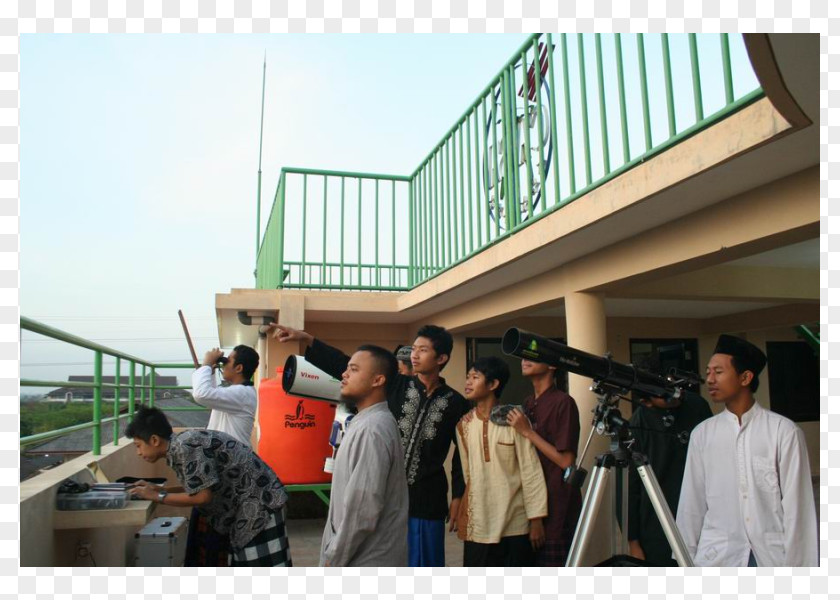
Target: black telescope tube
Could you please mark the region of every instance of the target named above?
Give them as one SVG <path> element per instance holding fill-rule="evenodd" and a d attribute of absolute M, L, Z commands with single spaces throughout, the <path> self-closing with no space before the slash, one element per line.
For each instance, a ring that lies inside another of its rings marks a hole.
<path fill-rule="evenodd" d="M 633 390 L 648 396 L 661 397 L 667 400 L 678 398 L 682 395 L 682 390 L 663 377 L 639 369 L 633 366 L 616 362 L 606 357 L 597 356 L 518 328 L 510 328 L 505 334 L 502 341 L 502 350 L 506 354 L 537 362 L 545 363 L 594 380 L 600 383 L 625 390 Z"/>

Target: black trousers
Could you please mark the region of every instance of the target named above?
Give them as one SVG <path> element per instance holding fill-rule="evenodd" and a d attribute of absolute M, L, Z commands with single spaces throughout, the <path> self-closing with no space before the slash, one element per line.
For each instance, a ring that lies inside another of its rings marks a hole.
<path fill-rule="evenodd" d="M 464 546 L 464 553 L 463 566 L 468 567 L 521 567 L 534 566 L 535 558 L 528 534 L 524 535 L 504 537 L 498 543 L 488 544 L 465 541 Z"/>

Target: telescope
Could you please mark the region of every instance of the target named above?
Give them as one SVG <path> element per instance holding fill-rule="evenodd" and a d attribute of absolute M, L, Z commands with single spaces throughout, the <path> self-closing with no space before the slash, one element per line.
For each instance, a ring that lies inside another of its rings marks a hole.
<path fill-rule="evenodd" d="M 340 403 L 341 393 L 341 382 L 310 363 L 302 356 L 290 355 L 285 363 L 282 378 L 282 385 L 285 392 L 291 395 L 329 402 L 335 404 Z"/>
<path fill-rule="evenodd" d="M 285 364 L 283 372 L 282 383 L 284 391 L 290 395 L 328 402 L 336 407 L 329 442 L 333 449 L 332 456 L 326 458 L 324 469 L 325 473 L 333 473 L 337 453 L 350 422 L 355 415 L 355 411 L 341 402 L 341 382 L 307 361 L 303 356 L 295 355 L 290 355 Z"/>
<path fill-rule="evenodd" d="M 518 328 L 510 328 L 505 334 L 502 341 L 502 349 L 505 354 L 536 362 L 544 363 L 591 379 L 596 383 L 595 388 L 605 391 L 610 390 L 623 393 L 634 391 L 645 397 L 660 397 L 669 402 L 680 399 L 684 396 L 684 388 L 695 381 L 681 373 L 665 377 L 642 370 L 632 365 L 626 365 L 615 361 L 608 355 L 602 357 L 582 351 L 561 343 Z"/>

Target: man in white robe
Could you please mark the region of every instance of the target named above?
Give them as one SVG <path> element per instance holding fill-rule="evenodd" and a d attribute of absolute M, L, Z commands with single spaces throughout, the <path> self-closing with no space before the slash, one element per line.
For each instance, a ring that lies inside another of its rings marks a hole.
<path fill-rule="evenodd" d="M 766 364 L 766 357 L 757 347 L 737 337 L 722 334 L 707 368 L 706 381 L 712 401 L 725 403 L 725 410 L 696 426 L 691 435 L 677 513 L 676 522 L 695 564 L 699 566 L 818 566 L 818 547 L 817 524 L 808 454 L 802 430 L 789 419 L 765 409 L 756 403 L 753 394 L 758 388 L 758 376 Z"/>

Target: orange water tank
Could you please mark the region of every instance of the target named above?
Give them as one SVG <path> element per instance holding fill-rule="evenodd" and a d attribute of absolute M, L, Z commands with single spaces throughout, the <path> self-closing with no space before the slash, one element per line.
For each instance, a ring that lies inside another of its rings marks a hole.
<path fill-rule="evenodd" d="M 282 367 L 279 367 L 276 378 L 262 380 L 259 389 L 258 417 L 260 432 L 258 454 L 275 472 L 284 484 L 300 484 L 327 483 L 331 481 L 331 475 L 323 471 L 325 459 L 333 455 L 329 441 L 335 410 L 334 406 L 327 402 L 287 395 L 282 386 Z"/>

